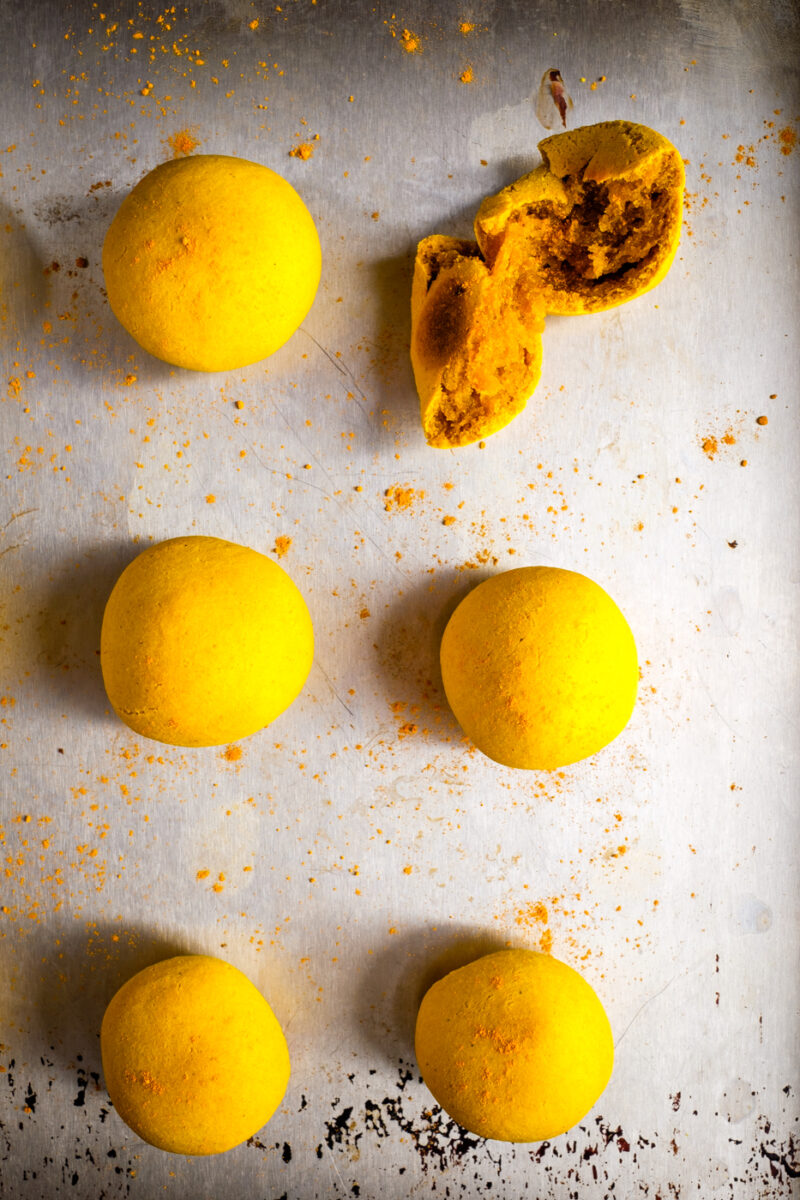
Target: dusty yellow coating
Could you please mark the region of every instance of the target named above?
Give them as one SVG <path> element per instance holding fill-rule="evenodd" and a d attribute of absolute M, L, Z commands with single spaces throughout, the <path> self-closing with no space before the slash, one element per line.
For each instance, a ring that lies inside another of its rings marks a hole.
<path fill-rule="evenodd" d="M 101 633 L 101 665 L 106 690 L 116 714 L 137 733 L 159 741 L 182 746 L 218 745 L 242 739 L 270 723 L 297 697 L 309 673 L 313 655 L 313 633 L 310 615 L 301 593 L 285 571 L 268 557 L 241 545 L 211 537 L 189 536 L 161 542 L 143 551 L 121 573 L 106 604 Z"/>
<path fill-rule="evenodd" d="M 295 331 L 311 307 L 320 278 L 322 252 L 314 222 L 302 199 L 286 180 L 263 165 L 228 156 L 200 155 L 165 162 L 147 174 L 124 199 L 108 230 L 103 249 L 103 268 L 109 303 L 123 326 L 149 353 L 172 364 L 202 371 L 228 371 L 260 360 L 277 350 Z"/>
<path fill-rule="evenodd" d="M 612 1031 L 600 1000 L 589 984 L 568 965 L 548 955 L 524 949 L 512 949 L 489 954 L 450 973 L 427 990 L 418 1013 L 415 1040 L 416 1057 L 423 1079 L 439 1104 L 459 1124 L 482 1137 L 513 1142 L 531 1142 L 552 1138 L 570 1129 L 593 1107 L 609 1080 L 613 1065 Z"/>
<path fill-rule="evenodd" d="M 465 733 L 484 754 L 502 764 L 516 768 L 553 770 L 595 754 L 621 732 L 632 714 L 638 683 L 637 653 L 632 633 L 620 609 L 601 587 L 582 574 L 553 567 L 525 567 L 495 575 L 474 588 L 458 605 L 444 631 L 440 653 L 442 676 L 448 702 Z"/>
<path fill-rule="evenodd" d="M 544 327 L 543 307 L 530 296 L 520 296 L 511 278 L 487 268 L 476 243 L 434 234 L 418 244 L 412 288 L 412 323 L 411 358 L 420 404 L 422 424 L 428 445 L 442 448 L 465 445 L 484 438 L 504 427 L 524 408 L 540 377 L 542 359 L 541 334 Z"/>
<path fill-rule="evenodd" d="M 170 958 L 140 971 L 115 994 L 105 1012 L 101 1030 L 101 1050 L 105 1085 L 120 1118 L 141 1138 L 162 1150 L 185 1155 L 206 1155 L 224 1152 L 247 1140 L 270 1119 L 284 1096 L 290 1073 L 289 1053 L 282 1030 L 265 998 L 243 973 L 223 960 L 195 954 Z"/>
<path fill-rule="evenodd" d="M 547 138 L 538 144 L 544 164 L 481 203 L 475 222 L 475 236 L 491 271 L 514 275 L 522 292 L 534 294 L 551 314 L 591 313 L 619 305 L 651 289 L 664 278 L 677 252 L 682 218 L 684 167 L 678 151 L 666 138 L 648 127 L 619 120 L 582 127 Z"/>

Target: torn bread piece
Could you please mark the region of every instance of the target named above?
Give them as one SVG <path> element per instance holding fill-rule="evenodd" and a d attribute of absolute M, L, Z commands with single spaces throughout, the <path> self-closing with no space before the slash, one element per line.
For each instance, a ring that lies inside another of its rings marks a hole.
<path fill-rule="evenodd" d="M 536 296 L 550 314 L 577 314 L 595 312 L 617 306 L 651 289 L 664 278 L 676 254 L 681 226 L 685 168 L 677 150 L 664 136 L 642 125 L 618 120 L 578 128 L 543 140 L 539 145 L 544 164 L 481 203 L 475 222 L 476 239 L 492 273 L 516 277 L 520 292 Z"/>
<path fill-rule="evenodd" d="M 499 431 L 524 409 L 540 377 L 542 357 L 541 334 L 544 327 L 544 310 L 540 301 L 526 290 L 520 291 L 513 276 L 489 270 L 476 243 L 441 235 L 431 235 L 418 244 L 412 288 L 411 359 L 419 397 L 423 429 L 429 445 L 440 448 L 464 446 Z"/>

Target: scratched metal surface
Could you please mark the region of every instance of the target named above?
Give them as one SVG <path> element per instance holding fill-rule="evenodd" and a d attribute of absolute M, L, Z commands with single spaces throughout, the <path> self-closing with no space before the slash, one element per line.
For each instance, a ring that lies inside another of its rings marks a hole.
<path fill-rule="evenodd" d="M 3 353 L 0 662 L 3 873 L 0 882 L 0 1192 L 7 1197 L 407 1197 L 790 1196 L 797 1181 L 797 462 L 797 21 L 790 4 L 688 0 L 654 3 L 311 3 L 21 3 L 0 2 L 3 109 L 0 252 Z M 676 142 L 688 162 L 688 217 L 678 261 L 658 291 L 609 314 L 548 322 L 542 383 L 524 415 L 483 447 L 440 453 L 423 445 L 407 353 L 409 279 L 415 241 L 433 231 L 467 234 L 478 201 L 536 163 L 535 85 L 548 66 L 560 67 L 575 102 L 574 123 L 625 116 L 655 126 Z M 189 143 L 201 151 L 240 154 L 276 167 L 300 190 L 317 221 L 325 253 L 321 291 L 300 332 L 267 363 L 217 377 L 172 370 L 141 353 L 108 312 L 99 259 L 106 224 L 126 190 L 147 170 Z M 273 727 L 241 743 L 241 756 L 166 748 L 132 736 L 108 711 L 98 671 L 99 619 L 115 574 L 147 541 L 190 532 L 230 537 L 268 553 L 291 539 L 282 561 L 307 596 L 317 635 L 316 662 L 303 696 Z M 436 664 L 437 640 L 456 599 L 488 572 L 534 562 L 583 570 L 613 593 L 634 627 L 642 658 L 641 696 L 628 730 L 596 758 L 553 775 L 502 770 L 465 746 L 444 702 Z M 551 950 L 583 971 L 602 996 L 616 1033 L 616 1072 L 594 1111 L 570 1134 L 538 1147 L 484 1143 L 458 1129 L 434 1106 L 415 1069 L 411 1034 L 419 992 L 442 961 L 505 942 Z M 253 1141 L 220 1158 L 187 1160 L 153 1150 L 125 1130 L 103 1091 L 97 1034 L 104 1004 L 125 976 L 174 950 L 220 953 L 248 973 L 266 993 L 288 1035 L 294 1071 L 284 1105 Z"/>

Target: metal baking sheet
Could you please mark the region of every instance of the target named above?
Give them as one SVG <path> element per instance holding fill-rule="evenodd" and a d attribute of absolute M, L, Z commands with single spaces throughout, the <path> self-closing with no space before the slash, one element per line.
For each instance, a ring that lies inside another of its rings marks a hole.
<path fill-rule="evenodd" d="M 3 870 L 0 882 L 0 1189 L 5 1197 L 473 1197 L 790 1196 L 797 1184 L 797 1004 L 798 162 L 798 13 L 782 0 L 532 3 L 307 0 L 67 3 L 1 1 L 3 110 L 0 246 L 3 489 L 0 513 L 0 775 Z M 558 67 L 574 100 L 573 124 L 623 117 L 654 126 L 676 143 L 687 163 L 686 221 L 678 260 L 655 292 L 604 315 L 548 320 L 542 380 L 524 415 L 481 447 L 439 452 L 423 444 L 408 356 L 410 275 L 416 241 L 432 231 L 468 236 L 479 201 L 537 163 L 536 89 L 544 69 Z M 319 227 L 325 257 L 320 292 L 300 331 L 266 363 L 218 376 L 173 369 L 143 354 L 113 319 L 104 296 L 100 252 L 107 223 L 127 190 L 155 164 L 185 152 L 239 154 L 276 168 L 300 190 Z M 116 573 L 149 542 L 185 533 L 216 534 L 277 556 L 305 593 L 316 628 L 316 662 L 302 697 L 271 727 L 229 750 L 174 750 L 136 737 L 109 712 L 98 669 L 99 621 Z M 438 637 L 457 599 L 490 572 L 537 562 L 581 570 L 610 590 L 633 625 L 642 661 L 641 697 L 625 734 L 595 758 L 553 774 L 502 769 L 466 745 L 446 705 L 437 668 Z M 457 1128 L 434 1104 L 416 1072 L 411 1034 L 420 990 L 442 964 L 505 943 L 547 949 L 580 969 L 601 995 L 616 1034 L 616 1071 L 597 1107 L 568 1135 L 533 1146 L 484 1142 Z M 187 1160 L 148 1147 L 123 1126 L 103 1090 L 97 1030 L 108 997 L 135 970 L 174 951 L 206 951 L 234 962 L 262 988 L 287 1032 L 294 1073 L 282 1108 L 254 1140 L 221 1157 Z"/>

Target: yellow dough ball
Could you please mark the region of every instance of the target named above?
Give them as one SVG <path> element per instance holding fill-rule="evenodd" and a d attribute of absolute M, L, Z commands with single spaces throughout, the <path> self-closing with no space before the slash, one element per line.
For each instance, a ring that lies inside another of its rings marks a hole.
<path fill-rule="evenodd" d="M 190 536 L 161 542 L 143 551 L 121 573 L 106 604 L 101 633 L 101 666 L 107 694 L 117 715 L 138 734 L 181 747 L 217 745 L 242 739 L 273 721 L 297 697 L 310 671 L 313 654 L 313 631 L 309 612 L 298 588 L 278 564 L 255 550 L 214 537 Z"/>
<path fill-rule="evenodd" d="M 115 994 L 105 1012 L 100 1033 L 104 1077 L 108 1093 L 121 1119 L 142 1139 L 163 1150 L 186 1155 L 206 1155 L 224 1152 L 247 1140 L 270 1119 L 284 1096 L 290 1073 L 289 1052 L 280 1026 L 265 998 L 243 973 L 223 960 L 201 955 L 172 957 L 140 971 Z"/>
<path fill-rule="evenodd" d="M 459 1124 L 482 1137 L 513 1142 L 541 1141 L 564 1133 L 582 1119 L 599 1098 L 610 1077 L 613 1064 L 613 1039 L 607 1016 L 593 988 L 574 969 L 549 955 L 517 948 L 490 954 L 454 971 L 432 986 L 424 996 L 417 1019 L 415 1041 L 416 1056 L 423 1079 L 439 1104 Z"/>
<path fill-rule="evenodd" d="M 638 684 L 637 652 L 631 630 L 616 604 L 600 586 L 579 573 L 551 567 L 525 567 L 493 576 L 474 588 L 459 604 L 446 627 L 441 644 L 441 671 L 448 702 L 465 733 L 483 753 L 498 762 L 511 767 L 552 770 L 593 755 L 619 734 L 631 716 Z"/>
<path fill-rule="evenodd" d="M 265 358 L 287 341 L 309 311 L 321 276 L 321 250 L 314 222 L 300 196 L 286 180 L 263 165 L 228 156 L 200 155 L 165 162 L 147 174 L 123 201 L 108 230 L 103 247 L 103 268 L 109 303 L 118 320 L 146 351 L 172 364 L 201 371 L 219 371 L 238 368 Z"/>

